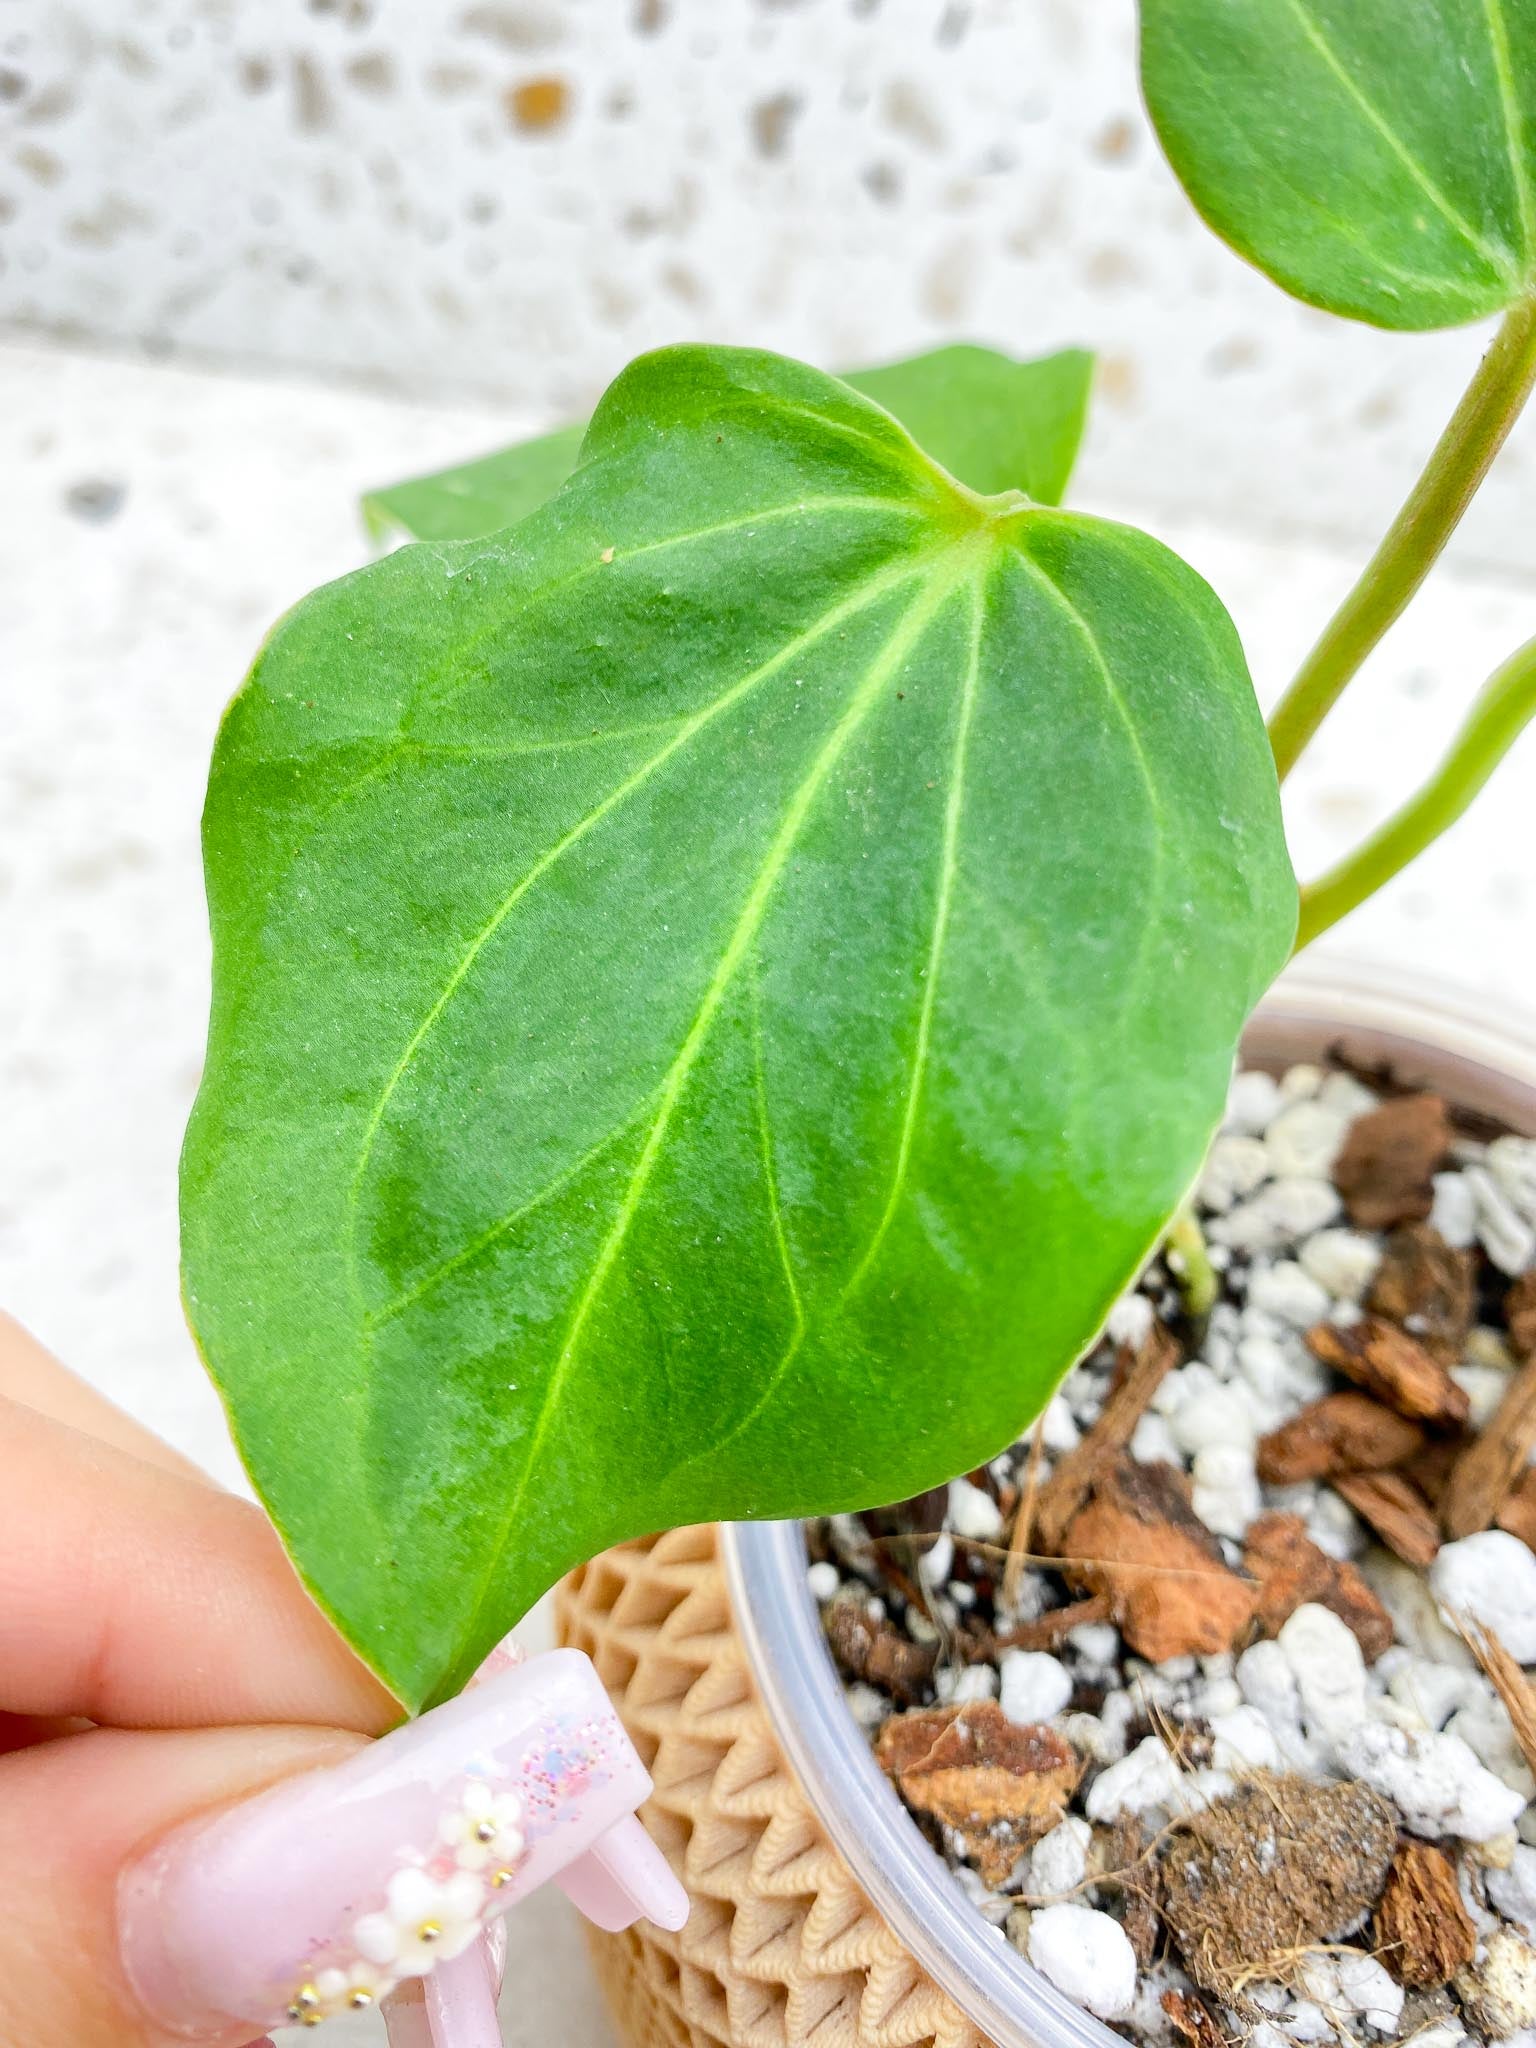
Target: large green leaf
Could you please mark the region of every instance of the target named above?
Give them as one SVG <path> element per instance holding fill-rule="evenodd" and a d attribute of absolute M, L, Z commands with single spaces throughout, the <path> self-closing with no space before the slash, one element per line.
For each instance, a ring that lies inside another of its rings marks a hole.
<path fill-rule="evenodd" d="M 1454 325 L 1509 306 L 1531 290 L 1536 267 L 1536 0 L 1142 0 L 1142 74 L 1148 105 L 1173 167 L 1205 219 L 1232 245 L 1294 294 L 1319 306 L 1390 328 L 1423 329 Z"/>
<path fill-rule="evenodd" d="M 444 1695 L 560 1572 L 613 1540 L 673 1522 L 850 1508 L 917 1491 L 996 1452 L 1026 1423 L 1097 1328 L 1198 1168 L 1247 1009 L 1287 955 L 1296 909 L 1269 752 L 1233 627 L 1207 586 L 1164 547 L 1129 529 L 959 489 L 877 408 L 822 373 L 758 352 L 681 348 L 641 359 L 606 394 L 572 479 L 549 505 L 494 541 L 407 548 L 305 600 L 276 628 L 219 734 L 204 826 L 216 969 L 208 1064 L 184 1151 L 184 1281 L 191 1316 L 253 1478 L 309 1585 L 350 1638 L 411 1706 Z"/>
<path fill-rule="evenodd" d="M 971 344 L 956 344 L 899 363 L 846 375 L 844 380 L 888 410 L 942 467 L 973 490 L 989 494 L 1016 487 L 1041 504 L 1060 504 L 1082 440 L 1094 358 L 1078 348 L 1026 361 Z M 496 531 L 521 519 L 550 497 L 576 466 L 584 429 L 578 425 L 508 447 L 484 458 L 371 493 L 362 501 L 369 528 L 380 538 L 396 530 L 421 540 L 471 539 Z"/>

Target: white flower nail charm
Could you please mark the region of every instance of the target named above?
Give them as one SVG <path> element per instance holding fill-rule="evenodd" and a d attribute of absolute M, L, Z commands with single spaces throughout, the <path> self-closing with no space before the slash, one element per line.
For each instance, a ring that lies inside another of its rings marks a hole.
<path fill-rule="evenodd" d="M 320 1971 L 313 1981 L 324 2015 L 347 2009 L 360 2010 L 376 2005 L 392 1986 L 390 1978 L 375 1964 L 360 1961 L 349 1970 L 333 1968 Z"/>
<path fill-rule="evenodd" d="M 475 1873 L 462 1869 L 440 1881 L 421 1868 L 409 1867 L 398 1871 L 388 1883 L 385 1911 L 361 1917 L 352 1931 L 357 1952 L 396 1978 L 426 1975 L 437 1961 L 460 1954 L 479 1933 L 486 1889 Z"/>
<path fill-rule="evenodd" d="M 460 1806 L 443 1815 L 439 1828 L 440 1839 L 452 1850 L 460 1870 L 477 1872 L 493 1867 L 504 1870 L 515 1865 L 523 1852 L 523 1804 L 514 1792 L 495 1793 L 484 1780 L 474 1779 L 465 1788 Z"/>

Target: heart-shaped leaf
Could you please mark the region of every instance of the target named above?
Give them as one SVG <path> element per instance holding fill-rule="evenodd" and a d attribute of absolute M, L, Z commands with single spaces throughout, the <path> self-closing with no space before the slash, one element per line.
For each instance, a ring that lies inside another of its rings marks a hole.
<path fill-rule="evenodd" d="M 185 1288 L 191 1316 L 253 1478 L 308 1583 L 347 1635 L 410 1706 L 445 1695 L 560 1572 L 614 1540 L 673 1522 L 846 1509 L 918 1491 L 997 1452 L 1028 1421 L 1096 1330 L 1198 1168 L 1248 1008 L 1286 956 L 1297 910 L 1268 749 L 1234 630 L 1209 588 L 1165 548 L 1129 529 L 961 489 L 886 415 L 836 379 L 758 352 L 681 348 L 640 360 L 607 393 L 571 480 L 550 504 L 495 541 L 407 548 L 305 600 L 278 625 L 222 726 L 204 823 L 216 971 L 208 1063 L 183 1158 Z"/>
<path fill-rule="evenodd" d="M 941 467 L 975 491 L 992 493 L 1015 487 L 1043 505 L 1061 503 L 1082 440 L 1093 368 L 1092 354 L 1077 348 L 1023 361 L 976 345 L 956 344 L 891 365 L 846 375 L 844 380 L 888 410 Z M 550 497 L 576 466 L 584 429 L 580 425 L 520 443 L 475 461 L 372 493 L 362 501 L 369 527 L 380 538 L 396 530 L 422 540 L 468 539 L 495 532 L 521 519 Z"/>
<path fill-rule="evenodd" d="M 1392 329 L 1425 329 L 1458 324 L 1510 306 L 1532 290 L 1536 269 L 1536 7 L 1531 0 L 1142 0 L 1142 77 L 1148 105 L 1172 166 L 1203 216 L 1231 245 L 1299 298 Z"/>

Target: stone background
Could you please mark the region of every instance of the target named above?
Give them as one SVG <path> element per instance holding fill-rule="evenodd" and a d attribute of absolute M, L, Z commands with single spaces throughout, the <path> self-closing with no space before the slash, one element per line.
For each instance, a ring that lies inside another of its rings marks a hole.
<path fill-rule="evenodd" d="M 640 349 L 685 336 L 764 343 L 835 366 L 879 359 L 962 332 L 1028 353 L 1076 340 L 1102 350 L 1104 424 L 1086 481 L 1107 493 L 1285 531 L 1359 533 L 1380 525 L 1464 378 L 1476 337 L 1392 338 L 1297 307 L 1219 246 L 1196 220 L 1161 161 L 1137 104 L 1133 0 L 0 0 L 0 214 L 4 215 L 3 317 L 32 333 L 477 399 L 543 417 L 582 407 Z M 1518 569 L 1536 458 L 1527 438 L 1474 518 L 1470 541 L 1480 558 Z"/>
<path fill-rule="evenodd" d="M 1077 501 L 1149 525 L 1211 577 L 1238 619 L 1266 702 L 1294 665 L 1421 461 L 1485 336 L 1389 337 L 1296 307 L 1207 236 L 1164 171 L 1135 100 L 1131 0 L 163 0 L 0 1 L 0 1297 L 91 1378 L 233 1484 L 240 1476 L 180 1319 L 175 1270 L 175 1152 L 199 1068 L 208 969 L 196 840 L 201 787 L 216 717 L 271 619 L 312 584 L 366 558 L 354 504 L 362 488 L 485 448 L 585 406 L 631 353 L 679 337 L 766 341 L 835 366 L 962 335 L 1026 352 L 1078 341 L 1100 349 L 1103 367 Z M 1421 774 L 1484 673 L 1536 624 L 1536 423 L 1525 423 L 1438 579 L 1392 636 L 1286 792 L 1298 867 L 1333 860 Z M 1457 833 L 1324 944 L 1335 954 L 1386 960 L 1536 1008 L 1535 736 L 1528 736 Z M 562 1900 L 518 1915 L 506 2007 L 509 2041 L 605 2040 Z"/>

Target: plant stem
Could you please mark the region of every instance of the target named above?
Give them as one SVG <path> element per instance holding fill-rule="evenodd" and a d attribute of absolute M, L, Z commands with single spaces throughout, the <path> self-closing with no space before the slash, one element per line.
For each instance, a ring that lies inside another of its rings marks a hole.
<path fill-rule="evenodd" d="M 1203 1233 L 1191 1204 L 1181 1209 L 1170 1224 L 1166 1239 L 1168 1262 L 1174 1272 L 1188 1315 L 1197 1321 L 1209 1314 L 1220 1292 L 1220 1283 L 1209 1257 Z"/>
<path fill-rule="evenodd" d="M 1394 815 L 1342 862 L 1302 890 L 1297 952 L 1406 866 L 1461 816 L 1536 711 L 1536 641 L 1533 637 L 1504 662 L 1488 680 L 1436 772 Z"/>
<path fill-rule="evenodd" d="M 1303 663 L 1268 723 L 1279 778 L 1283 781 L 1348 682 L 1412 598 L 1466 510 L 1536 383 L 1536 295 L 1523 299 L 1508 312 L 1423 471 L 1382 542 Z"/>

